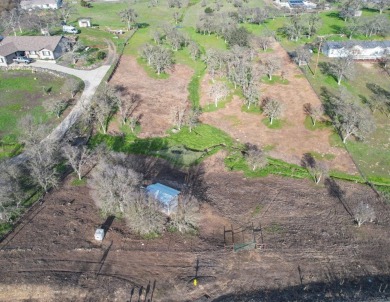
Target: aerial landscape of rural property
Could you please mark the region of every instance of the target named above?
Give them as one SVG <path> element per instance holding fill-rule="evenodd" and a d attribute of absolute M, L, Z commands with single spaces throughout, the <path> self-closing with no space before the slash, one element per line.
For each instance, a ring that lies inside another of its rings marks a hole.
<path fill-rule="evenodd" d="M 0 301 L 186 301 L 191 302 L 222 301 L 390 301 L 390 0 L 0 0 Z"/>

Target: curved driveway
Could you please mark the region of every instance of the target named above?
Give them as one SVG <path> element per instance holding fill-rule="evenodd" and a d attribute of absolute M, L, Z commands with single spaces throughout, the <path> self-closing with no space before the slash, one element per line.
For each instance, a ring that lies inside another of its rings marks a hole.
<path fill-rule="evenodd" d="M 91 101 L 99 85 L 102 81 L 104 77 L 109 69 L 111 65 L 104 65 L 93 70 L 78 70 L 58 65 L 54 63 L 46 62 L 35 62 L 30 65 L 36 67 L 48 69 L 64 73 L 75 76 L 84 81 L 85 87 L 81 96 L 77 103 L 71 111 L 63 121 L 56 127 L 48 137 L 48 139 L 55 140 L 60 140 L 64 136 L 67 131 L 79 118 L 82 114 L 85 108 L 87 108 Z M 110 62 L 111 60 L 107 61 Z"/>

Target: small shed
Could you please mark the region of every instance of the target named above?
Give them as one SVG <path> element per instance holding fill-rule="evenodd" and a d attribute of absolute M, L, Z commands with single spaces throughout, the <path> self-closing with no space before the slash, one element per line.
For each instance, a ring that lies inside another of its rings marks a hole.
<path fill-rule="evenodd" d="M 156 183 L 146 187 L 146 191 L 148 195 L 153 197 L 154 198 L 158 201 L 159 201 L 162 207 L 162 210 L 165 214 L 170 215 L 171 213 L 176 211 L 178 204 L 178 200 L 180 192 L 180 191 L 177 190 L 167 186 L 160 183 Z"/>
<path fill-rule="evenodd" d="M 80 18 L 79 17 L 78 22 L 80 28 L 91 27 L 91 18 Z"/>
<path fill-rule="evenodd" d="M 95 240 L 100 241 L 102 241 L 104 238 L 104 233 L 105 233 L 104 229 L 100 228 L 96 229 L 94 237 L 95 237 Z"/>

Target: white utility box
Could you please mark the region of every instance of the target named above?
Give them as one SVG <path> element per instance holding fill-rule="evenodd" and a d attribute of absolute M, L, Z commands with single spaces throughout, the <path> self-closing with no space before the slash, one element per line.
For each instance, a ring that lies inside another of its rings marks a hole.
<path fill-rule="evenodd" d="M 100 228 L 98 228 L 97 230 L 96 228 L 95 235 L 95 240 L 102 241 L 104 237 L 104 229 Z"/>

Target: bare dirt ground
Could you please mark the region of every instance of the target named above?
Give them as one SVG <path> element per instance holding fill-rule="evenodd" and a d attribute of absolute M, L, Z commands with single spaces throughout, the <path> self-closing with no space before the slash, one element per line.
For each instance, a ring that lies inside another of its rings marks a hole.
<path fill-rule="evenodd" d="M 110 82 L 113 85 L 120 85 L 124 87 L 130 92 L 141 94 L 141 100 L 140 104 L 133 113 L 137 115 L 142 114 L 140 122 L 141 130 L 140 137 L 160 136 L 164 136 L 166 132 L 172 125 L 170 118 L 171 108 L 178 105 L 182 102 L 187 100 L 188 94 L 187 87 L 193 72 L 190 68 L 180 64 L 176 64 L 174 70 L 169 73 L 169 79 L 154 79 L 148 76 L 143 67 L 139 65 L 134 57 L 130 56 L 123 56 L 120 64 L 113 78 Z M 115 127 L 108 130 L 114 131 Z"/>
<path fill-rule="evenodd" d="M 202 204 L 199 236 L 168 233 L 158 239 L 146 240 L 131 233 L 122 220 L 114 219 L 102 244 L 93 239 L 94 229 L 106 222 L 99 215 L 86 187 L 73 187 L 68 179 L 62 187 L 47 195 L 41 204 L 37 204 L 16 229 L 0 245 L 0 301 L 213 301 L 260 301 L 288 301 L 346 301 L 345 297 L 350 297 L 349 301 L 368 301 L 370 296 L 390 298 L 389 293 L 381 290 L 389 283 L 389 209 L 377 200 L 374 193 L 367 187 L 351 183 L 340 182 L 317 186 L 308 181 L 274 177 L 258 179 L 245 179 L 242 174 L 224 171 L 221 154 L 216 154 L 199 167 L 197 181 L 198 197 L 206 201 Z M 246 226 L 252 224 L 260 231 L 254 234 L 261 249 L 233 253 L 230 246 L 224 247 L 223 228 Z M 185 173 L 171 168 L 165 161 L 133 157 L 136 162 L 148 162 L 150 180 L 164 182 L 183 181 Z M 349 213 L 363 197 L 370 201 L 377 214 L 377 221 L 359 228 L 355 226 Z M 244 292 L 252 294 L 252 300 L 239 295 Z M 194 286 L 192 281 L 197 276 L 198 286 Z"/>
<path fill-rule="evenodd" d="M 282 61 L 282 69 L 289 84 L 276 84 L 270 85 L 262 84 L 260 90 L 261 99 L 268 97 L 273 98 L 281 101 L 284 107 L 282 118 L 284 122 L 282 129 L 270 129 L 260 121 L 266 116 L 241 111 L 242 100 L 235 96 L 231 102 L 227 104 L 225 108 L 212 112 L 205 112 L 201 118 L 202 122 L 213 125 L 225 131 L 235 138 L 244 143 L 248 142 L 263 147 L 269 145 L 274 146 L 270 155 L 288 162 L 299 164 L 304 153 L 311 152 L 334 155 L 334 159 L 329 161 L 329 165 L 335 169 L 355 174 L 357 170 L 347 152 L 342 148 L 332 147 L 329 142 L 329 137 L 332 133 L 329 129 L 310 131 L 304 127 L 305 115 L 303 109 L 304 103 L 310 103 L 318 106 L 321 102 L 302 73 L 290 59 L 287 53 L 277 42 L 272 45 L 273 53 L 262 54 L 261 58 L 272 56 L 279 57 Z M 210 79 L 207 74 L 201 84 L 202 96 L 201 104 L 205 105 L 211 103 L 207 95 Z"/>

